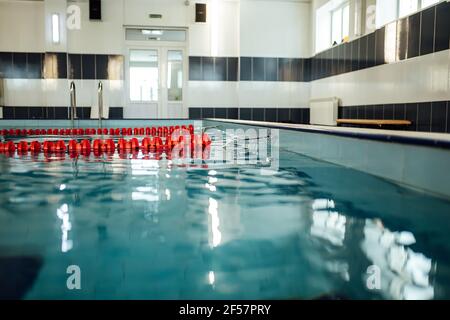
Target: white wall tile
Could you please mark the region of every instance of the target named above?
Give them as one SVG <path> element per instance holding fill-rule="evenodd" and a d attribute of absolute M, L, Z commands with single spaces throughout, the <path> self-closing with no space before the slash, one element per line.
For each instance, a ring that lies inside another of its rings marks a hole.
<path fill-rule="evenodd" d="M 69 80 L 65 79 L 46 79 L 41 81 L 42 88 L 43 94 L 43 104 L 41 105 L 48 106 L 70 106 L 70 101 Z"/>
<path fill-rule="evenodd" d="M 44 2 L 32 1 L 0 1 L 0 51 L 42 52 L 45 50 L 45 38 L 44 15 Z"/>
<path fill-rule="evenodd" d="M 255 81 L 249 82 L 245 81 L 241 81 L 238 85 L 239 106 L 258 107 L 306 107 L 309 105 L 310 93 L 310 84 L 305 82 L 261 82 Z"/>
<path fill-rule="evenodd" d="M 37 79 L 4 79 L 4 95 L 5 93 L 4 102 L 4 106 L 40 106 L 45 105 L 44 102 L 45 93 L 44 89 L 43 80 Z"/>
<path fill-rule="evenodd" d="M 102 22 L 89 20 L 89 5 L 88 1 L 84 2 L 68 3 L 68 5 L 75 4 L 81 8 L 81 25 L 79 30 L 68 30 L 67 50 L 71 53 L 86 53 L 109 54 L 122 54 L 123 50 L 124 33 L 123 26 L 124 7 L 122 0 L 112 0 L 102 5 Z"/>
<path fill-rule="evenodd" d="M 310 57 L 310 4 L 305 2 L 295 1 L 255 1 L 248 0 L 240 2 L 240 50 L 241 56 L 283 57 Z"/>
<path fill-rule="evenodd" d="M 188 107 L 233 107 L 238 106 L 238 82 L 206 81 L 189 81 L 186 94 L 187 102 Z"/>
<path fill-rule="evenodd" d="M 157 118 L 158 112 L 157 106 L 155 104 L 151 104 L 145 105 L 136 104 L 134 105 L 125 106 L 123 110 L 123 115 L 125 119 L 130 119 L 130 118 L 134 119 Z"/>
<path fill-rule="evenodd" d="M 450 49 L 436 53 L 418 57 L 392 64 L 379 66 L 326 78 L 311 82 L 311 99 L 334 97 L 335 96 L 341 99 L 341 104 L 345 106 L 356 105 L 421 102 L 444 100 L 450 100 L 449 83 L 450 79 L 449 66 L 449 60 Z"/>

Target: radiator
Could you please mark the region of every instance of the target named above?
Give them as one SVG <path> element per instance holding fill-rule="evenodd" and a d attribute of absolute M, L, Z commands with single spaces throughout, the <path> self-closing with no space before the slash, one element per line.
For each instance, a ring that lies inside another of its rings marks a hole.
<path fill-rule="evenodd" d="M 320 99 L 310 100 L 310 124 L 317 125 L 321 125 L 336 126 L 337 124 L 336 119 L 337 121 L 339 99 L 335 97 L 330 97 L 332 98 L 328 98 Z"/>

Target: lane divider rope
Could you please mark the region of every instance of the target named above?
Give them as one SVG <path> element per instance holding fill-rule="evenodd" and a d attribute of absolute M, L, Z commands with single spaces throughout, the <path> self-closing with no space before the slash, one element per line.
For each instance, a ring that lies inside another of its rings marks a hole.
<path fill-rule="evenodd" d="M 194 129 L 193 125 L 178 125 L 174 126 L 170 126 L 138 128 L 86 128 L 60 128 L 62 129 L 55 128 L 43 129 L 45 128 L 31 129 L 12 129 L 14 128 L 0 130 L 0 134 L 3 136 L 34 136 L 51 135 L 60 136 L 79 135 L 77 136 L 86 135 L 97 135 L 126 136 L 139 136 L 147 135 L 165 137 L 176 131 L 181 130 L 185 131 L 188 130 L 192 134 L 194 133 Z"/>
<path fill-rule="evenodd" d="M 30 142 L 22 140 L 16 143 L 12 141 L 0 142 L 0 153 L 11 154 L 16 152 L 21 155 L 25 155 L 29 153 L 36 154 L 43 152 L 47 154 L 66 154 L 64 153 L 89 155 L 92 150 L 96 154 L 106 153 L 111 154 L 116 151 L 120 153 L 126 153 L 140 151 L 144 153 L 153 152 L 171 154 L 174 148 L 178 147 L 177 151 L 182 153 L 190 147 L 193 155 L 199 155 L 206 148 L 210 146 L 211 140 L 209 136 L 205 133 L 201 135 L 189 134 L 191 135 L 179 135 L 172 139 L 172 135 L 169 135 L 163 139 L 158 136 L 154 137 L 150 136 L 142 138 L 140 142 L 136 136 L 128 140 L 123 138 L 119 138 L 116 144 L 114 139 L 81 139 L 83 140 L 72 139 L 66 143 L 64 140 L 45 140 L 41 142 L 36 140 Z"/>

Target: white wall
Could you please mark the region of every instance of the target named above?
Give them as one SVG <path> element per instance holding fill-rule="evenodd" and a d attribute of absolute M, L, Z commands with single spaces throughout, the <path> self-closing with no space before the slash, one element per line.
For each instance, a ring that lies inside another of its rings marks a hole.
<path fill-rule="evenodd" d="M 218 1 L 220 5 L 219 14 L 219 56 L 288 57 L 309 57 L 310 51 L 310 4 L 303 1 L 294 1 L 242 0 L 240 1 Z M 309 99 L 309 83 L 281 82 L 224 82 L 190 81 L 188 91 L 188 107 L 307 107 Z M 200 55 L 207 56 L 211 55 L 210 49 L 211 29 L 197 24 L 190 24 L 190 55 Z"/>
<path fill-rule="evenodd" d="M 67 50 L 71 53 L 86 53 L 109 54 L 122 54 L 124 42 L 123 15 L 123 0 L 109 0 L 102 7 L 102 21 L 89 21 L 89 5 L 87 1 L 82 1 L 70 2 L 69 5 L 74 4 L 78 5 L 81 9 L 81 28 L 78 30 L 68 30 L 68 39 Z"/>
<path fill-rule="evenodd" d="M 342 106 L 421 102 L 450 100 L 450 50 L 440 52 L 393 63 L 343 74 L 310 82 L 311 90 L 311 99 L 328 98 L 334 96 L 340 98 Z M 366 34 L 375 31 L 366 25 L 366 7 L 376 4 L 376 0 L 362 0 L 362 33 Z M 329 0 L 313 0 L 311 9 L 313 18 L 311 39 L 313 48 L 315 48 L 315 36 L 314 32 L 315 20 L 315 10 Z M 351 38 L 355 38 L 354 29 L 354 20 L 350 27 Z M 357 0 L 349 0 L 354 5 Z M 352 6 L 349 14 L 352 16 Z"/>
<path fill-rule="evenodd" d="M 45 39 L 45 51 L 50 52 L 67 52 L 67 30 L 65 26 L 66 24 L 66 18 L 67 0 L 44 0 L 44 11 Z M 58 43 L 53 43 L 52 20 L 52 14 L 58 14 L 59 18 L 59 38 L 60 38 Z"/>
<path fill-rule="evenodd" d="M 309 57 L 311 52 L 310 45 L 310 4 L 306 2 L 296 1 L 279 1 L 257 0 L 241 0 L 240 5 L 240 24 L 241 28 L 240 39 L 240 50 L 241 56 L 280 57 Z"/>
<path fill-rule="evenodd" d="M 418 102 L 424 102 L 450 100 L 450 49 L 440 52 L 406 60 L 392 64 L 388 64 L 326 78 L 311 82 L 311 98 L 315 99 L 335 96 L 341 99 L 341 105 L 347 106 Z"/>
<path fill-rule="evenodd" d="M 0 3 L 0 51 L 38 52 L 45 52 L 45 35 L 44 14 L 45 10 L 44 6 L 44 2 L 30 1 L 15 1 L 11 0 L 7 1 L 3 0 Z"/>
<path fill-rule="evenodd" d="M 25 1 L 0 0 L 0 26 L 0 49 L 6 51 L 66 51 L 70 53 L 115 54 L 126 54 L 126 46 L 123 26 L 160 26 L 181 27 L 189 29 L 188 52 L 189 56 L 209 56 L 213 55 L 233 57 L 246 56 L 273 57 L 308 57 L 310 50 L 309 38 L 310 30 L 310 4 L 303 1 L 278 0 L 198 0 L 207 4 L 208 23 L 195 23 L 195 0 L 187 7 L 182 0 L 114 0 L 102 1 L 102 21 L 89 21 L 87 0 L 68 1 L 64 0 Z M 309 98 L 309 84 L 290 83 L 224 82 L 189 82 L 186 92 L 187 106 L 250 106 L 255 107 L 306 106 Z M 66 105 L 68 101 L 68 80 L 34 80 L 8 79 L 5 84 L 6 90 L 5 101 L 7 105 L 55 105 Z M 58 45 L 51 42 L 51 14 L 56 12 L 60 14 L 62 27 L 65 23 L 66 7 L 75 4 L 81 8 L 81 28 L 77 30 L 67 30 L 63 27 L 61 41 Z M 83 106 L 95 105 L 95 81 L 77 81 L 78 105 Z M 114 97 L 104 99 L 112 106 L 125 106 L 125 85 L 116 83 L 110 94 Z M 153 20 L 148 17 L 151 13 L 162 14 L 162 19 Z M 218 18 L 216 24 L 212 23 L 214 17 Z M 23 95 L 25 89 L 29 94 Z"/>

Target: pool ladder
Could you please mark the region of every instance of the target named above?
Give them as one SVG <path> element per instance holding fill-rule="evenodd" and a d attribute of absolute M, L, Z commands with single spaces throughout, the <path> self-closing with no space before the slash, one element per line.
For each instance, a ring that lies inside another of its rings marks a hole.
<path fill-rule="evenodd" d="M 76 89 L 74 81 L 73 80 L 70 84 L 70 113 L 71 127 L 74 128 L 74 120 L 77 119 L 76 104 Z"/>
<path fill-rule="evenodd" d="M 71 127 L 74 128 L 74 120 L 77 119 L 76 100 L 76 87 L 74 82 L 72 81 L 70 84 L 70 113 Z M 98 126 L 100 128 L 102 128 L 103 108 L 103 85 L 101 81 L 99 81 L 98 86 L 98 121 L 99 119 Z"/>
<path fill-rule="evenodd" d="M 98 86 L 98 119 L 99 121 L 98 126 L 101 130 L 102 126 L 103 110 L 103 85 L 101 81 L 99 81 Z"/>

